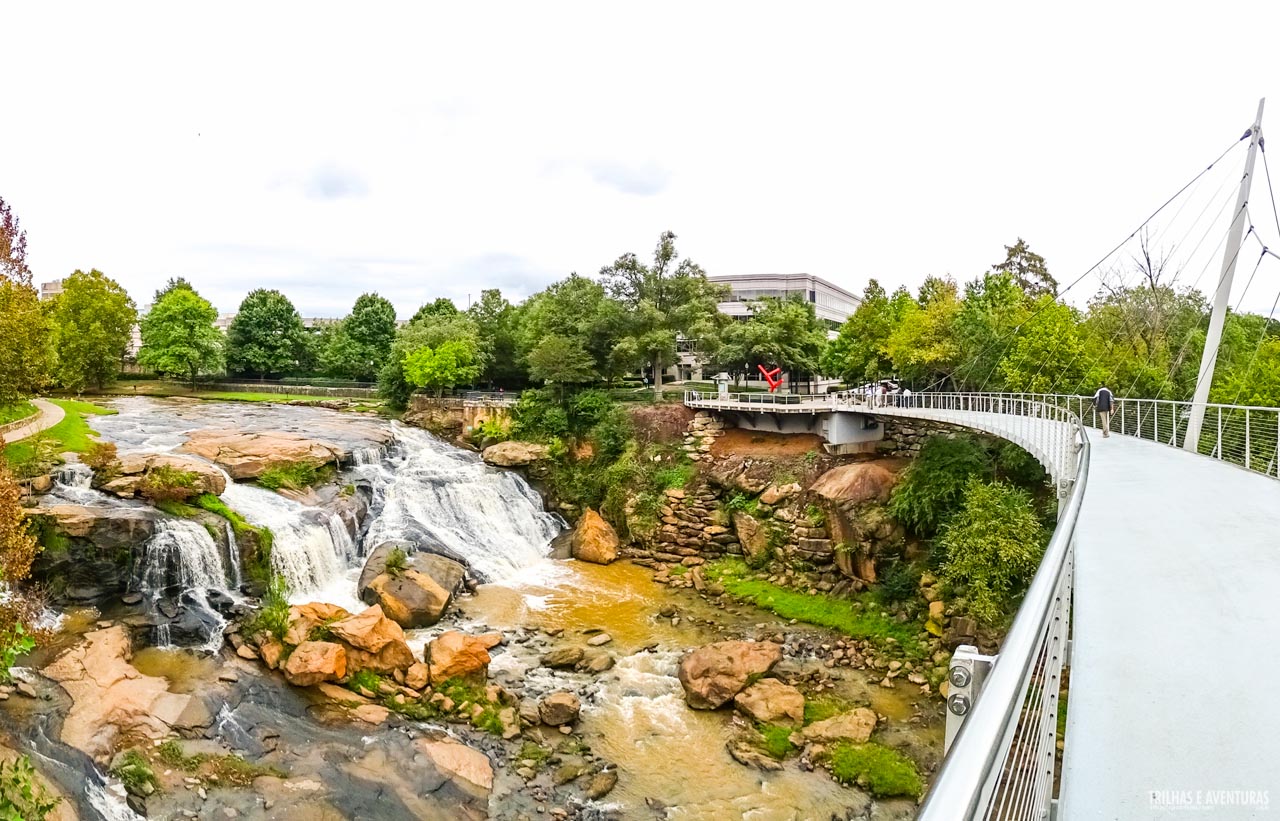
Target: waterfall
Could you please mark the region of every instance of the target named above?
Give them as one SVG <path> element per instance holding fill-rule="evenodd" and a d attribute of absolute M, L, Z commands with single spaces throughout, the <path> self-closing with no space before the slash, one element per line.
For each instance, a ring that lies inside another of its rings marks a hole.
<path fill-rule="evenodd" d="M 218 547 L 209 533 L 203 526 L 189 520 L 158 520 L 156 532 L 144 547 L 139 565 L 139 580 L 143 591 L 159 592 L 176 585 L 182 590 L 193 588 L 209 588 L 226 589 L 227 577 Z"/>
<path fill-rule="evenodd" d="M 209 589 L 226 590 L 227 578 L 219 547 L 204 526 L 177 518 L 157 521 L 155 533 L 143 548 L 136 572 L 136 579 L 139 589 L 150 596 L 149 610 L 164 617 L 157 621 L 155 629 L 155 645 L 161 647 L 172 646 L 172 620 L 179 608 L 175 604 L 162 605 L 162 599 L 178 598 L 184 606 L 195 608 L 195 620 L 183 619 L 184 636 L 200 635 L 208 649 L 217 649 L 221 644 L 224 620 L 209 603 L 207 593 Z M 174 608 L 166 613 L 165 606 Z"/>
<path fill-rule="evenodd" d="M 240 552 L 234 529 L 230 521 L 224 523 L 228 547 L 228 557 L 231 570 L 231 582 L 233 590 L 239 590 L 243 582 Z"/>
<path fill-rule="evenodd" d="M 544 511 L 541 497 L 518 474 L 486 466 L 477 455 L 455 448 L 421 430 L 395 425 L 398 447 L 385 462 L 356 469 L 373 484 L 375 512 L 364 540 L 366 551 L 387 540 L 403 539 L 464 558 L 478 574 L 491 581 L 502 580 L 545 559 L 550 541 L 565 527 L 562 518 Z"/>
<path fill-rule="evenodd" d="M 283 576 L 294 596 L 318 590 L 339 576 L 349 560 L 354 559 L 355 548 L 340 521 L 335 529 L 331 521 L 337 517 L 317 509 L 308 507 L 268 490 L 238 483 L 229 483 L 220 498 L 252 524 L 270 529 L 274 537 L 271 556 L 273 570 Z M 342 546 L 335 544 L 336 530 L 341 530 L 347 544 Z M 352 556 L 339 556 L 339 549 Z"/>
<path fill-rule="evenodd" d="M 87 489 L 91 487 L 93 475 L 92 469 L 83 463 L 73 462 L 60 468 L 55 477 L 57 482 L 69 488 Z"/>
<path fill-rule="evenodd" d="M 370 447 L 359 447 L 351 449 L 350 458 L 350 464 L 357 467 L 375 464 L 383 460 L 387 453 L 386 448 L 381 446 L 372 446 Z"/>

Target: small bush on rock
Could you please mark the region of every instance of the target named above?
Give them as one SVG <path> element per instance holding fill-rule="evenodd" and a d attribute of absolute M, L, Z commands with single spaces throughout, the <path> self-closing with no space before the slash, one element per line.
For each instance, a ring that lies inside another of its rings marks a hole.
<path fill-rule="evenodd" d="M 198 476 L 195 472 L 181 470 L 168 465 L 158 465 L 148 470 L 142 481 L 139 491 L 142 496 L 153 503 L 168 502 L 186 502 L 197 495 L 196 487 Z"/>
<path fill-rule="evenodd" d="M 266 632 L 281 641 L 288 630 L 290 617 L 288 599 L 289 589 L 284 577 L 277 574 L 272 576 L 269 582 L 259 610 L 245 624 L 244 633 L 251 636 L 261 632 Z"/>
<path fill-rule="evenodd" d="M 28 756 L 22 755 L 10 763 L 0 763 L 0 818 L 21 821 L 44 821 L 60 802 L 58 798 L 50 795 L 39 780 Z"/>

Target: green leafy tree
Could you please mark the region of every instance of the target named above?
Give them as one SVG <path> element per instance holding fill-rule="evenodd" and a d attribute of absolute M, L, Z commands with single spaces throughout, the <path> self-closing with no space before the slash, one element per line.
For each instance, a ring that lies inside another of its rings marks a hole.
<path fill-rule="evenodd" d="M 960 507 L 967 484 L 973 478 L 988 475 L 992 468 L 991 457 L 978 441 L 970 436 L 934 436 L 927 439 L 919 454 L 906 469 L 890 497 L 889 510 L 892 515 L 918 535 L 928 537 L 934 535 Z"/>
<path fill-rule="evenodd" d="M 1058 282 L 1048 271 L 1046 262 L 1042 256 L 1031 251 L 1025 241 L 1019 237 L 1014 246 L 1005 246 L 1006 254 L 1005 260 L 992 266 L 991 271 L 998 273 L 1008 273 L 1023 291 L 1034 297 L 1046 295 L 1056 297 L 1058 290 Z"/>
<path fill-rule="evenodd" d="M 41 389 L 48 381 L 52 366 L 49 321 L 39 302 L 26 261 L 27 239 L 17 217 L 6 203 L 0 198 L 0 406 L 10 405 L 24 400 Z"/>
<path fill-rule="evenodd" d="M 162 288 L 156 290 L 151 304 L 158 304 L 166 295 L 175 290 L 186 290 L 195 292 L 194 286 L 184 277 L 170 277 Z"/>
<path fill-rule="evenodd" d="M 406 380 L 412 385 L 439 393 L 444 389 L 472 382 L 480 375 L 482 370 L 474 338 L 448 340 L 433 348 L 429 346 L 421 346 L 409 352 L 403 360 L 403 370 Z"/>
<path fill-rule="evenodd" d="M 163 374 L 183 375 L 189 379 L 194 390 L 197 377 L 202 373 L 216 373 L 222 369 L 224 339 L 213 323 L 217 320 L 217 311 L 209 302 L 188 288 L 179 288 L 171 291 L 152 307 L 141 323 L 142 347 L 138 356 L 139 363 Z"/>
<path fill-rule="evenodd" d="M 958 347 L 959 366 L 955 369 L 954 378 L 958 388 L 966 390 L 1000 390 L 1003 386 L 998 368 L 1032 311 L 1031 301 L 1009 272 L 989 273 L 965 286 L 964 298 L 951 324 L 951 332 Z"/>
<path fill-rule="evenodd" d="M 438 316 L 452 316 L 458 314 L 459 312 L 455 304 L 449 299 L 445 297 L 439 297 L 432 302 L 422 305 L 410 320 L 411 322 L 429 317 Z"/>
<path fill-rule="evenodd" d="M 530 375 L 534 379 L 545 383 L 560 385 L 574 385 L 592 382 L 597 378 L 594 360 L 584 348 L 580 339 L 556 335 L 551 335 L 541 340 L 527 356 Z"/>
<path fill-rule="evenodd" d="M 946 557 L 941 573 L 943 579 L 953 587 L 961 590 L 969 612 L 981 621 L 995 623 L 1013 610 L 1012 601 L 1017 591 L 1024 589 L 1038 566 L 1047 540 L 1045 530 L 1036 514 L 1032 499 L 1024 490 L 999 482 L 986 483 L 973 478 L 965 486 L 962 508 L 946 523 L 938 542 Z"/>
<path fill-rule="evenodd" d="M 481 292 L 481 298 L 468 309 L 467 314 L 476 325 L 482 352 L 487 363 L 481 378 L 491 386 L 498 385 L 511 386 L 524 383 L 528 375 L 520 361 L 517 339 L 520 312 L 506 300 L 498 289 L 487 289 Z"/>
<path fill-rule="evenodd" d="M 307 357 L 307 345 L 306 332 L 299 314 L 290 300 L 278 290 L 256 289 L 248 294 L 241 303 L 237 314 L 229 326 L 226 343 L 227 369 L 234 373 L 247 373 L 259 376 L 295 371 Z"/>
<path fill-rule="evenodd" d="M 677 337 L 702 341 L 708 347 L 713 346 L 719 330 L 728 319 L 717 310 L 717 303 L 727 298 L 729 288 L 709 281 L 702 268 L 690 260 L 679 260 L 675 247 L 675 234 L 668 231 L 661 235 L 654 252 L 652 264 L 645 265 L 632 253 L 624 254 L 600 272 L 609 293 L 622 304 L 628 314 L 623 337 L 632 340 L 631 350 L 637 352 L 653 368 L 655 393 L 661 395 L 662 370 L 675 362 Z"/>
<path fill-rule="evenodd" d="M 378 375 L 379 394 L 396 407 L 405 407 L 415 387 L 429 387 L 421 382 L 412 380 L 407 372 L 406 363 L 410 355 L 425 348 L 435 351 L 453 343 L 459 343 L 462 348 L 448 348 L 452 353 L 445 356 L 460 356 L 463 351 L 468 352 L 459 365 L 459 371 L 452 382 L 445 384 L 432 383 L 430 387 L 435 390 L 474 382 L 483 371 L 486 362 L 474 321 L 466 313 L 424 315 L 397 331 L 389 353 Z M 440 358 L 441 365 L 446 363 Z"/>
<path fill-rule="evenodd" d="M 132 337 L 132 329 L 138 318 L 134 302 L 121 285 L 94 268 L 88 273 L 78 270 L 64 280 L 62 292 L 53 303 L 52 313 L 57 361 L 56 377 L 65 389 L 77 393 L 91 385 L 100 391 L 116 378 Z"/>
<path fill-rule="evenodd" d="M 572 340 L 591 355 L 597 375 L 607 380 L 615 379 L 638 366 L 643 360 L 634 341 L 624 338 L 628 323 L 627 313 L 619 302 L 609 297 L 601 284 L 575 273 L 533 296 L 522 306 L 515 334 L 517 349 L 526 363 L 530 353 L 547 337 L 558 336 Z"/>
<path fill-rule="evenodd" d="M 1096 383 L 1102 378 L 1100 368 L 1091 364 L 1086 355 L 1086 347 L 1080 331 L 1080 318 L 1076 310 L 1046 295 L 1039 298 L 1032 315 L 1019 330 L 998 367 L 1003 388 L 1009 391 L 1035 393 L 1053 393 L 1062 390 L 1073 390 L 1078 385 Z"/>
<path fill-rule="evenodd" d="M 321 362 L 326 371 L 332 375 L 349 379 L 368 380 L 375 379 L 391 354 L 396 328 L 395 308 L 389 301 L 374 293 L 365 293 L 357 299 L 350 314 L 334 331 L 321 357 Z"/>
<path fill-rule="evenodd" d="M 825 327 L 816 318 L 814 306 L 796 294 L 787 299 L 763 299 L 751 303 L 752 314 L 748 319 L 730 324 L 720 335 L 720 345 L 714 360 L 723 369 L 736 374 L 747 372 L 760 365 L 780 367 L 791 375 L 817 373 L 826 343 Z"/>
<path fill-rule="evenodd" d="M 858 384 L 894 373 L 895 368 L 888 352 L 888 340 L 909 309 L 911 298 L 905 290 L 899 289 L 891 300 L 876 279 L 871 279 L 865 289 L 859 306 L 840 328 L 837 336 L 827 347 L 821 363 L 823 373 L 853 384 Z"/>
<path fill-rule="evenodd" d="M 900 318 L 884 344 L 884 351 L 898 375 L 914 384 L 930 387 L 937 386 L 953 381 L 953 374 L 962 361 L 962 349 L 955 335 L 955 324 L 962 307 L 955 288 L 934 288 L 926 305 L 916 300 L 905 304 Z"/>

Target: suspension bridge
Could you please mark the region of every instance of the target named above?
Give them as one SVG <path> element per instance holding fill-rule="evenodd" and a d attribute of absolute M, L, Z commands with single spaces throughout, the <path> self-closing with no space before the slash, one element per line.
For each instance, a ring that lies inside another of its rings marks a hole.
<path fill-rule="evenodd" d="M 1270 686 L 1280 678 L 1280 655 L 1272 647 L 1280 616 L 1276 596 L 1280 583 L 1280 409 L 1208 402 L 1234 274 L 1243 240 L 1252 237 L 1262 245 L 1259 261 L 1275 254 L 1258 238 L 1247 209 L 1255 155 L 1261 146 L 1262 104 L 1245 136 L 1250 146 L 1225 246 L 1194 394 L 1189 402 L 1155 398 L 1117 398 L 1107 438 L 1091 397 L 1067 393 L 952 392 L 930 389 L 909 395 L 785 395 L 688 392 L 685 405 L 722 414 L 743 426 L 818 432 L 833 448 L 852 447 L 876 436 L 873 421 L 896 417 L 942 423 L 991 434 L 1022 446 L 1042 464 L 1059 492 L 1059 520 L 1034 578 L 996 657 L 962 646 L 953 657 L 949 673 L 947 753 L 920 811 L 921 819 L 1138 819 L 1180 817 L 1188 811 L 1221 819 L 1266 818 L 1280 793 L 1280 711 L 1273 707 Z M 1176 194 L 1131 235 L 1129 241 L 1175 199 Z M 1018 327 L 992 345 L 1011 346 Z M 1060 726 L 1059 704 L 1067 696 L 1065 727 Z"/>

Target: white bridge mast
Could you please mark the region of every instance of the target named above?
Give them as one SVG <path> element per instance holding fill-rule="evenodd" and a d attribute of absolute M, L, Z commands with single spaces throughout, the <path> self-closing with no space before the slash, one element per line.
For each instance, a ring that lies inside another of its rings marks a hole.
<path fill-rule="evenodd" d="M 1224 253 L 1222 270 L 1214 300 L 1210 323 L 1198 375 L 1187 429 L 1183 444 L 1185 450 L 1197 452 L 1225 319 L 1225 313 L 1231 291 L 1233 278 L 1241 244 L 1245 220 L 1244 209 L 1248 202 L 1256 155 L 1261 137 L 1261 123 L 1265 101 L 1265 97 L 1259 101 L 1255 122 L 1250 130 L 1251 139 L 1238 198 Z"/>

